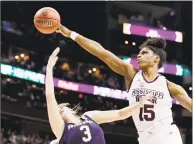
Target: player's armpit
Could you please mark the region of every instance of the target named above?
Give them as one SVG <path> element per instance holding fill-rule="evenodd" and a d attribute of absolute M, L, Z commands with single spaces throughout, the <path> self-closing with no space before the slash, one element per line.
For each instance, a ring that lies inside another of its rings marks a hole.
<path fill-rule="evenodd" d="M 192 112 L 192 103 L 191 99 L 186 92 L 182 87 L 176 84 L 169 81 L 167 81 L 168 83 L 168 87 L 171 94 L 173 98 L 175 98 L 183 107 L 187 109 L 191 112 Z"/>

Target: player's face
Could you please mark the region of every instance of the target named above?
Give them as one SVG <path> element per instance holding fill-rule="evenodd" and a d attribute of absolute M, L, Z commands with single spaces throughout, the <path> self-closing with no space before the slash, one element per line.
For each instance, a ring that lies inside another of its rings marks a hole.
<path fill-rule="evenodd" d="M 61 116 L 64 121 L 68 121 L 73 115 L 73 113 L 71 109 L 67 107 L 63 106 L 64 107 L 59 107 L 59 111 Z"/>
<path fill-rule="evenodd" d="M 144 69 L 155 65 L 157 62 L 157 55 L 154 54 L 153 50 L 152 50 L 149 48 L 146 47 L 142 49 L 137 56 L 137 61 L 140 69 Z"/>

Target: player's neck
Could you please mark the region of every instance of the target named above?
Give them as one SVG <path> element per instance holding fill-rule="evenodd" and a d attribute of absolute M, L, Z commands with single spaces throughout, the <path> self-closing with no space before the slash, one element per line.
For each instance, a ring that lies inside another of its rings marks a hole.
<path fill-rule="evenodd" d="M 145 80 L 151 81 L 155 79 L 159 74 L 157 68 L 153 67 L 150 68 L 149 68 L 142 70 L 143 72 L 143 76 L 147 79 Z"/>
<path fill-rule="evenodd" d="M 80 118 L 74 116 L 74 117 L 68 119 L 68 123 L 77 123 L 81 122 Z"/>

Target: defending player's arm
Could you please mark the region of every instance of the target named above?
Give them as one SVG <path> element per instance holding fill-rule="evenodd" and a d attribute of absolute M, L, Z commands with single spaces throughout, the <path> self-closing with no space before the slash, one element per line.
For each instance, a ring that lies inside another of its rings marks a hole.
<path fill-rule="evenodd" d="M 48 61 L 46 73 L 46 79 L 45 83 L 46 97 L 48 113 L 49 121 L 53 132 L 57 138 L 58 139 L 60 138 L 63 132 L 64 128 L 64 123 L 60 115 L 58 106 L 57 102 L 55 98 L 54 90 L 53 75 L 53 68 L 58 58 L 57 55 L 59 52 L 59 48 L 58 48 L 54 50 L 54 51 L 50 57 Z"/>
<path fill-rule="evenodd" d="M 192 111 L 192 101 L 191 99 L 186 92 L 182 87 L 176 84 L 169 81 L 168 82 L 168 87 L 170 92 L 172 96 L 173 97 L 185 108 L 189 110 L 191 113 Z"/>
<path fill-rule="evenodd" d="M 133 66 L 125 62 L 119 58 L 109 51 L 105 49 L 97 42 L 87 38 L 81 35 L 71 31 L 65 27 L 61 25 L 58 32 L 59 32 L 65 36 L 68 37 L 70 37 L 75 41 L 83 48 L 90 53 L 96 56 L 103 61 L 115 72 L 125 77 L 130 80 L 131 79 L 132 79 L 137 71 Z"/>
<path fill-rule="evenodd" d="M 140 102 L 134 104 L 130 106 L 123 108 L 119 110 L 100 111 L 90 111 L 85 113 L 85 115 L 87 115 L 92 118 L 95 122 L 99 124 L 112 122 L 115 121 L 122 120 L 127 118 L 131 116 L 133 112 L 134 111 L 142 106 L 143 106 L 145 101 L 151 98 L 150 96 L 146 96 L 141 98 Z"/>

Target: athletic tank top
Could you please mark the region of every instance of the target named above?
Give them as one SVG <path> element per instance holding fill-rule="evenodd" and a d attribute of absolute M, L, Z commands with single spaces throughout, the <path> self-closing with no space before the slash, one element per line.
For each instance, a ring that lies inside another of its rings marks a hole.
<path fill-rule="evenodd" d="M 142 72 L 143 71 L 139 71 L 134 77 L 130 87 L 128 96 L 129 104 L 131 105 L 139 101 L 141 97 L 142 97 L 148 94 L 154 97 L 151 101 L 147 101 L 144 105 L 144 107 L 138 109 L 132 113 L 132 117 L 134 121 L 136 127 L 139 134 L 140 136 L 140 132 L 155 132 L 161 130 L 161 128 L 165 125 L 170 125 L 173 121 L 172 113 L 171 109 L 172 105 L 172 98 L 168 89 L 167 82 L 166 78 L 164 76 L 160 75 L 154 80 L 150 82 L 147 81 L 144 76 Z"/>

